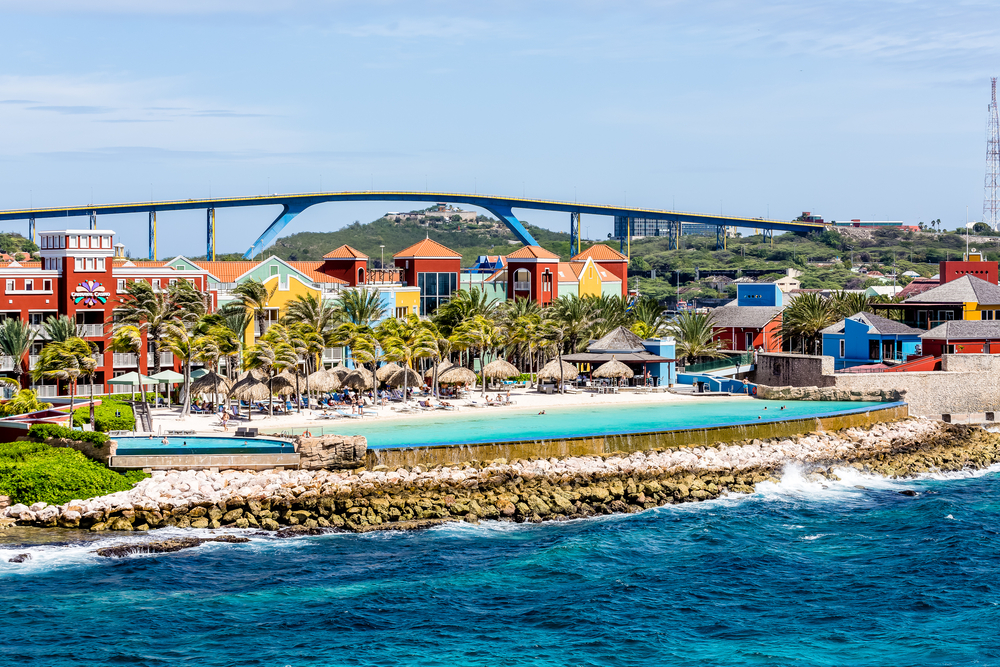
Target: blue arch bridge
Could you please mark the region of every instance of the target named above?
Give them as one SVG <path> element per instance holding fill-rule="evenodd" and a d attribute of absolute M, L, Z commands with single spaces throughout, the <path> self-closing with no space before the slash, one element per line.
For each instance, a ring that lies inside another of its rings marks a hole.
<path fill-rule="evenodd" d="M 28 237 L 35 241 L 35 226 L 38 219 L 89 216 L 91 229 L 97 229 L 97 215 L 147 213 L 149 220 L 149 258 L 156 259 L 157 217 L 158 212 L 200 209 L 206 210 L 206 257 L 214 259 L 216 252 L 216 209 L 276 205 L 282 210 L 245 253 L 244 258 L 251 258 L 266 248 L 295 217 L 311 206 L 328 202 L 385 201 L 446 203 L 471 205 L 488 211 L 504 222 L 517 238 L 526 245 L 538 245 L 514 213 L 513 209 L 551 211 L 568 213 L 570 218 L 571 247 L 576 253 L 581 247 L 580 214 L 611 216 L 615 217 L 615 237 L 621 239 L 623 252 L 633 236 L 669 236 L 671 249 L 677 247 L 682 223 L 715 226 L 718 248 L 724 248 L 727 228 L 744 228 L 760 230 L 767 238 L 776 231 L 807 232 L 824 229 L 823 223 L 772 220 L 617 206 L 462 193 L 398 191 L 358 191 L 266 195 L 262 196 L 210 198 L 26 209 L 0 211 L 0 221 L 28 220 Z"/>

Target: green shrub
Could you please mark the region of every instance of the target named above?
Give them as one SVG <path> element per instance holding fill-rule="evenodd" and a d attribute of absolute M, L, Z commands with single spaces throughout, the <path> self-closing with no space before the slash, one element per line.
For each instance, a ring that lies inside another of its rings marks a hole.
<path fill-rule="evenodd" d="M 23 442 L 18 442 L 4 443 L 0 444 L 0 461 L 7 460 L 23 460 L 30 455 L 50 449 L 50 446 L 44 443 L 34 442 Z"/>
<path fill-rule="evenodd" d="M 89 442 L 99 446 L 105 444 L 109 439 L 106 433 L 98 432 L 88 432 L 75 430 L 55 424 L 35 424 L 30 427 L 27 434 L 28 438 L 36 442 L 43 442 L 50 438 L 60 438 L 82 442 Z"/>
<path fill-rule="evenodd" d="M 126 475 L 119 474 L 98 463 L 89 460 L 82 454 L 72 449 L 40 445 L 41 448 L 29 453 L 24 445 L 39 447 L 37 443 L 10 443 L 19 447 L 0 446 L 0 495 L 9 495 L 13 502 L 28 504 L 43 502 L 50 504 L 62 504 L 74 499 L 84 499 L 130 489 L 137 482 L 147 476 L 140 471 L 132 471 Z M 1 452 L 18 451 L 18 457 L 6 456 Z"/>
<path fill-rule="evenodd" d="M 104 432 L 119 430 L 134 430 L 135 420 L 132 408 L 127 404 L 110 399 L 102 398 L 102 403 L 95 408 L 95 429 Z M 74 425 L 79 426 L 89 423 L 90 417 L 90 409 L 88 405 L 75 410 L 73 420 Z"/>

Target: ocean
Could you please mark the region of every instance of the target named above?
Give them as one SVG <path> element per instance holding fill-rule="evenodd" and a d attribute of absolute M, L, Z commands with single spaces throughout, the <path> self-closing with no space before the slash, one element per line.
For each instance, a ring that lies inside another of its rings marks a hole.
<path fill-rule="evenodd" d="M 287 538 L 255 536 L 250 544 L 208 544 L 178 553 L 107 559 L 92 554 L 95 547 L 150 537 L 30 530 L 0 531 L 0 604 L 4 610 L 0 665 L 258 665 L 272 667 L 319 665 L 1000 665 L 1000 467 L 985 473 L 893 482 L 850 472 L 839 482 L 810 482 L 794 469 L 787 470 L 779 484 L 762 483 L 753 495 L 658 508 L 635 514 L 544 524 L 454 524 L 420 532 Z M 33 557 L 24 564 L 7 563 L 9 557 L 28 551 Z M 150 534 L 163 537 L 188 532 L 166 529 Z"/>

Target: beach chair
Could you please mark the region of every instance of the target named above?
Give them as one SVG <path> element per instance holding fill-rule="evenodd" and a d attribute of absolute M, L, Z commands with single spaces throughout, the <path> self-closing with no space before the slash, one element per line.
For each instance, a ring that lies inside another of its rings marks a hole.
<path fill-rule="evenodd" d="M 358 419 L 363 418 L 361 414 L 354 413 L 350 413 L 340 410 L 334 411 L 342 417 L 352 419 Z"/>

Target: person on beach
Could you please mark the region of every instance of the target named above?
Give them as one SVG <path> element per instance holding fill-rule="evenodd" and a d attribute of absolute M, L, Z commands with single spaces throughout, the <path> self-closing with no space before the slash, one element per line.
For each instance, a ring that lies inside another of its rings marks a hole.
<path fill-rule="evenodd" d="M 223 408 L 223 410 L 220 417 L 224 431 L 228 431 L 228 423 L 230 416 L 227 409 Z"/>
<path fill-rule="evenodd" d="M 748 395 L 749 393 L 749 388 L 748 390 L 749 385 L 748 381 L 745 377 L 742 381 L 744 394 Z"/>
<path fill-rule="evenodd" d="M 506 393 L 506 397 L 505 404 L 509 405 L 511 402 L 510 393 L 510 389 L 508 389 Z"/>

